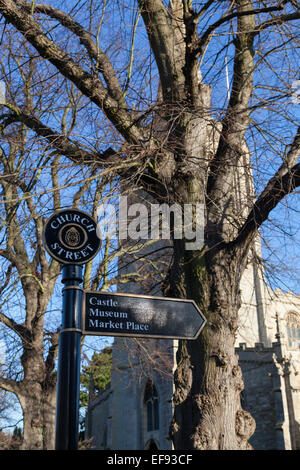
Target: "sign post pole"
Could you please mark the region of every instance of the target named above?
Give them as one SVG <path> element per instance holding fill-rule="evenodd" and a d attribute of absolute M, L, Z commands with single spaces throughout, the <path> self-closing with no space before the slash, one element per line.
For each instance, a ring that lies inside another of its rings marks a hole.
<path fill-rule="evenodd" d="M 80 285 L 83 281 L 81 265 L 64 265 L 62 272 L 62 283 L 64 283 L 63 296 L 62 328 L 60 333 L 58 367 L 57 394 L 55 444 L 55 450 L 77 450 L 78 446 L 79 412 L 80 365 L 81 328 L 83 289 Z"/>
<path fill-rule="evenodd" d="M 62 275 L 63 295 L 62 323 L 59 344 L 58 370 L 57 381 L 56 425 L 55 436 L 55 450 L 77 450 L 78 444 L 79 420 L 80 357 L 80 352 L 82 329 L 82 320 L 83 288 L 79 285 L 83 283 L 82 266 L 95 257 L 101 246 L 100 240 L 97 234 L 97 222 L 84 212 L 77 209 L 66 209 L 54 213 L 47 221 L 44 228 L 43 236 L 45 247 L 51 257 L 63 264 Z"/>

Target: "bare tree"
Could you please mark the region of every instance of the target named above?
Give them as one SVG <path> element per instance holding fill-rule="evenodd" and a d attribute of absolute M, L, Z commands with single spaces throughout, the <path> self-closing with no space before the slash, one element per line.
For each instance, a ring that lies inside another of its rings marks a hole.
<path fill-rule="evenodd" d="M 71 186 L 69 196 L 72 205 L 77 208 L 79 203 L 84 205 L 91 201 L 94 206 L 95 213 L 103 185 L 101 177 L 95 178 L 95 170 L 82 171 L 78 180 L 69 161 L 63 162 L 59 153 L 52 154 L 50 146 L 43 146 L 43 142 L 21 122 L 11 123 L 6 111 L 12 110 L 18 113 L 19 102 L 29 112 L 33 109 L 36 115 L 42 112 L 46 115 L 41 103 L 47 106 L 47 96 L 42 82 L 43 72 L 33 57 L 21 68 L 19 75 L 10 71 L 20 66 L 22 43 L 12 48 L 9 40 L 3 45 L 4 57 L 1 62 L 2 72 L 9 72 L 6 76 L 6 102 L 4 109 L 1 133 L 1 214 L 1 304 L 0 315 L 2 340 L 6 345 L 6 361 L 1 367 L 0 385 L 3 390 L 13 393 L 18 399 L 23 411 L 24 437 L 22 445 L 23 449 L 53 449 L 56 394 L 56 372 L 55 368 L 58 346 L 60 315 L 56 313 L 46 315 L 51 305 L 51 300 L 61 267 L 56 261 L 48 259 L 43 246 L 42 236 L 44 221 L 50 211 L 59 210 L 68 199 L 63 189 Z M 59 116 L 62 131 L 66 134 L 75 126 L 78 97 L 69 89 L 65 104 Z M 95 182 L 92 199 L 86 193 L 86 189 Z M 91 270 L 86 270 L 85 277 L 86 283 L 91 277 Z M 53 310 L 59 312 L 60 306 L 54 309 L 55 301 L 52 305 Z"/>
<path fill-rule="evenodd" d="M 241 303 L 239 283 L 247 262 L 247 256 L 260 227 L 269 217 L 272 210 L 300 184 L 300 170 L 297 161 L 300 139 L 294 107 L 291 103 L 292 83 L 297 79 L 295 22 L 300 16 L 298 2 L 292 0 L 274 1 L 236 0 L 228 1 L 208 0 L 204 2 L 180 0 L 144 0 L 130 1 L 122 10 L 119 2 L 94 2 L 60 3 L 59 9 L 55 1 L 42 4 L 20 0 L 0 0 L 0 11 L 3 16 L 5 32 L 15 28 L 33 49 L 31 53 L 46 59 L 49 84 L 51 73 L 55 74 L 64 91 L 72 84 L 89 101 L 97 137 L 101 130 L 110 136 L 111 145 L 87 148 L 84 141 L 62 133 L 58 126 L 22 106 L 10 110 L 5 123 L 21 123 L 48 142 L 49 146 L 75 163 L 111 170 L 116 176 L 136 182 L 159 202 L 186 204 L 205 204 L 205 243 L 201 250 L 189 251 L 185 249 L 185 240 L 173 240 L 172 260 L 165 283 L 165 292 L 172 296 L 195 299 L 209 322 L 197 342 L 181 342 L 178 353 L 178 365 L 175 377 L 175 412 L 171 432 L 176 449 L 246 449 L 254 427 L 252 417 L 241 408 L 240 395 L 243 385 L 234 349 L 239 307 Z M 250 153 L 259 184 L 255 198 L 246 190 L 251 178 Z M 56 97 L 64 95 L 60 89 Z M 244 196 L 237 202 L 240 192 Z"/>
<path fill-rule="evenodd" d="M 54 444 L 54 425 L 56 398 L 56 363 L 60 325 L 61 306 L 54 289 L 62 267 L 56 261 L 49 259 L 43 245 L 43 229 L 46 218 L 55 211 L 67 206 L 88 210 L 96 219 L 98 206 L 105 190 L 105 198 L 113 197 L 115 184 L 110 176 L 110 168 L 101 172 L 92 165 L 80 169 L 62 155 L 57 148 L 53 153 L 53 147 L 22 122 L 11 119 L 13 115 L 25 111 L 37 118 L 42 117 L 58 123 L 64 139 L 73 131 L 83 138 L 77 116 L 84 111 L 86 119 L 88 114 L 80 92 L 76 92 L 73 86 L 67 87 L 63 103 L 55 102 L 55 112 L 49 104 L 57 92 L 58 84 L 51 79 L 45 84 L 45 70 L 41 59 L 32 56 L 21 36 L 12 47 L 10 35 L 2 43 L 3 57 L 0 64 L 5 84 L 6 92 L 2 99 L 1 153 L 0 158 L 1 173 L 0 184 L 2 189 L 0 210 L 1 220 L 1 247 L 0 252 L 1 268 L 0 285 L 1 299 L 0 316 L 2 344 L 6 346 L 5 361 L 1 357 L 0 389 L 14 395 L 20 403 L 23 414 L 23 449 L 52 449 Z M 103 241 L 103 256 L 97 264 L 90 262 L 85 266 L 84 287 L 106 290 L 115 284 L 118 274 L 114 260 L 121 251 L 116 249 L 110 239 Z M 142 274 L 136 273 L 122 274 L 121 281 L 126 283 L 133 278 L 142 279 Z"/>

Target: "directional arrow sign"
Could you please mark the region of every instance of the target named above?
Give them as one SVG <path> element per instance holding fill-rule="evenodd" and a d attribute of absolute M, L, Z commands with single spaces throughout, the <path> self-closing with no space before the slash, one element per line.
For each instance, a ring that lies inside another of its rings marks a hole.
<path fill-rule="evenodd" d="M 206 321 L 202 313 L 198 308 L 194 301 L 170 298 L 126 294 L 89 292 L 86 291 L 83 312 L 83 334 L 91 335 L 124 336 L 157 338 L 172 339 L 196 339 L 203 328 Z"/>

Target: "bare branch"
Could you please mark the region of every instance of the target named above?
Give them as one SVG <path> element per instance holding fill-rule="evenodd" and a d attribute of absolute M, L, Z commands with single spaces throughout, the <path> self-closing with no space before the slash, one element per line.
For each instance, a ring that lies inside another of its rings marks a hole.
<path fill-rule="evenodd" d="M 11 318 L 7 317 L 6 315 L 1 312 L 0 313 L 0 322 L 12 330 L 20 337 L 22 341 L 28 341 L 28 338 L 30 334 L 29 330 L 23 325 L 16 322 Z"/>
<path fill-rule="evenodd" d="M 0 388 L 1 388 L 9 392 L 14 393 L 17 395 L 19 391 L 19 389 L 18 382 L 17 382 L 14 380 L 13 380 L 6 378 L 0 376 Z"/>
<path fill-rule="evenodd" d="M 45 367 L 47 374 L 49 374 L 54 370 L 55 364 L 56 359 L 58 354 L 59 336 L 59 328 L 57 331 L 48 333 L 46 331 L 46 335 L 49 337 L 51 346 L 49 347 L 48 354 L 45 361 Z"/>
<path fill-rule="evenodd" d="M 44 124 L 37 118 L 30 114 L 30 115 L 23 112 L 19 109 L 14 108 L 14 112 L 10 114 L 0 116 L 2 119 L 2 128 L 7 126 L 15 122 L 23 122 L 28 127 L 34 131 L 40 136 L 46 138 L 52 147 L 62 154 L 69 158 L 75 163 L 98 164 L 101 160 L 104 162 L 109 162 L 109 157 L 117 155 L 113 149 L 109 148 L 101 154 L 89 152 L 81 148 L 79 144 L 73 142 L 63 134 L 60 134 Z"/>
<path fill-rule="evenodd" d="M 270 213 L 284 197 L 293 192 L 296 188 L 300 186 L 300 163 L 298 163 L 282 175 L 280 169 L 273 178 L 268 183 L 264 190 L 258 198 L 248 216 L 236 239 L 232 244 L 235 246 L 246 242 L 247 247 L 255 235 L 257 230 L 268 217 Z"/>
<path fill-rule="evenodd" d="M 255 26 L 255 20 L 254 15 L 249 15 L 249 2 L 246 2 L 247 11 L 244 0 L 237 0 L 237 4 L 238 12 L 242 13 L 246 11 L 248 15 L 239 15 L 237 22 L 237 34 L 234 42 L 235 46 L 234 66 L 233 75 L 233 83 L 227 110 L 222 123 L 222 130 L 217 151 L 210 165 L 211 170 L 208 182 L 208 192 L 215 190 L 225 194 L 224 188 L 231 184 L 228 179 L 228 172 L 233 172 L 240 157 L 246 130 L 249 123 L 249 102 L 253 88 L 253 76 L 254 64 L 253 39 L 252 32 Z M 225 161 L 228 168 L 224 169 Z"/>
<path fill-rule="evenodd" d="M 204 34 L 200 37 L 195 49 L 194 52 L 197 56 L 201 55 L 206 46 L 213 31 L 223 24 L 235 18 L 238 18 L 244 16 L 248 16 L 263 13 L 276 11 L 283 10 L 283 5 L 278 6 L 270 7 L 245 10 L 243 11 L 239 10 L 232 13 L 228 15 L 222 17 L 217 21 L 208 27 Z"/>
<path fill-rule="evenodd" d="M 143 133 L 133 123 L 133 118 L 127 109 L 123 108 L 120 103 L 111 97 L 108 91 L 103 85 L 100 79 L 87 72 L 81 67 L 64 51 L 46 36 L 39 26 L 26 11 L 17 7 L 16 3 L 11 0 L 0 0 L 0 13 L 12 24 L 16 27 L 40 54 L 44 58 L 54 65 L 63 75 L 74 83 L 80 91 L 100 108 L 120 133 L 128 142 L 137 144 L 143 141 Z"/>
<path fill-rule="evenodd" d="M 126 109 L 126 105 L 121 87 L 116 75 L 113 67 L 108 57 L 93 41 L 90 34 L 77 22 L 64 12 L 55 8 L 45 4 L 34 4 L 34 12 L 37 13 L 45 14 L 50 17 L 57 20 L 79 38 L 80 42 L 86 49 L 91 59 L 96 60 L 97 70 L 104 75 L 103 76 L 108 88 L 110 95 L 119 102 L 120 106 Z M 27 13 L 31 13 L 32 5 L 22 0 L 18 0 L 16 3 L 22 7 Z"/>
<path fill-rule="evenodd" d="M 184 41 L 183 33 L 178 30 L 179 26 L 176 22 L 176 16 L 173 22 L 168 11 L 161 0 L 139 0 L 138 2 L 147 31 L 150 44 L 154 53 L 159 71 L 164 98 L 168 102 L 173 101 L 176 99 L 182 99 L 181 94 L 183 90 L 184 81 L 184 77 L 182 69 L 182 61 L 185 56 L 185 50 L 183 49 Z M 181 46 L 176 37 L 181 34 Z M 172 77 L 174 84 L 170 79 Z M 177 47 L 174 47 L 175 43 Z"/>
<path fill-rule="evenodd" d="M 277 172 L 275 173 L 274 178 L 281 177 L 285 175 L 296 163 L 298 159 L 300 151 L 300 127 L 299 125 L 297 132 L 293 141 L 290 147 L 286 157 Z M 270 182 L 271 184 L 273 179 L 272 178 Z"/>
<path fill-rule="evenodd" d="M 278 15 L 264 22 L 257 26 L 253 32 L 254 36 L 258 34 L 262 31 L 266 29 L 270 26 L 272 26 L 278 24 L 283 24 L 289 21 L 300 19 L 300 10 L 297 11 L 293 13 Z"/>

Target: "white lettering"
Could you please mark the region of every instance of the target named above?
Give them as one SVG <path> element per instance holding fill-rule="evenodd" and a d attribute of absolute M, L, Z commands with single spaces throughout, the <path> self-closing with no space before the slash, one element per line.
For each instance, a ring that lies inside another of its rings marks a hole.
<path fill-rule="evenodd" d="M 64 224 L 66 222 L 72 222 L 72 221 L 82 225 L 86 227 L 89 232 L 94 231 L 95 231 L 95 226 L 89 222 L 91 221 L 85 217 L 82 217 L 77 214 L 67 213 L 63 215 L 57 215 L 51 223 L 50 225 L 54 230 L 58 229 L 60 225 Z"/>
<path fill-rule="evenodd" d="M 132 321 L 131 322 L 127 321 L 126 324 L 126 328 L 127 330 L 142 331 L 149 331 L 149 325 L 145 324 L 138 324 Z"/>
<path fill-rule="evenodd" d="M 89 327 L 95 328 L 110 329 L 123 329 L 123 322 L 115 322 L 111 320 L 107 321 L 101 321 L 97 319 L 93 319 L 89 318 Z"/>
<path fill-rule="evenodd" d="M 187 250 L 201 250 L 204 243 L 204 204 L 184 204 L 183 208 L 178 204 L 174 204 L 170 206 L 166 204 L 150 204 L 151 208 L 150 214 L 146 205 L 139 203 L 127 205 L 127 197 L 119 197 L 119 240 L 130 238 L 134 240 L 142 239 L 147 240 L 149 237 L 149 231 L 151 240 L 164 239 L 168 240 L 173 239 L 180 239 L 185 240 L 185 246 Z M 107 237 L 112 238 L 116 238 L 116 207 L 111 204 L 102 204 L 97 211 L 99 218 L 96 231 L 99 238 L 103 240 Z"/>
<path fill-rule="evenodd" d="M 138 468 L 140 465 L 142 457 L 129 457 L 125 456 L 125 457 L 114 454 L 114 456 L 108 457 L 107 462 L 108 465 L 114 464 L 115 465 L 121 465 L 132 466 L 136 468 Z"/>
<path fill-rule="evenodd" d="M 64 252 L 66 251 L 61 247 L 59 245 L 58 254 L 60 255 Z"/>
<path fill-rule="evenodd" d="M 107 299 L 103 299 L 95 297 L 91 297 L 89 301 L 91 305 L 109 306 L 112 307 L 112 306 L 116 307 L 118 304 L 117 300 L 113 300 L 112 298 Z"/>
<path fill-rule="evenodd" d="M 204 204 L 197 204 L 195 207 L 194 218 L 193 215 L 193 204 L 184 204 L 184 232 L 186 239 L 190 240 L 195 239 L 195 241 L 187 242 L 186 241 L 185 246 L 186 250 L 199 250 L 203 247 L 204 241 Z"/>
<path fill-rule="evenodd" d="M 66 221 L 63 215 L 59 216 L 57 218 L 58 223 L 61 224 L 62 224 Z"/>
<path fill-rule="evenodd" d="M 128 211 L 127 202 L 127 196 L 122 197 L 121 195 L 119 202 L 119 238 L 120 240 L 125 239 L 127 239 L 127 223 L 128 225 L 127 216 L 127 209 Z"/>
<path fill-rule="evenodd" d="M 59 225 L 60 224 L 57 225 L 54 223 L 58 221 L 55 220 L 53 221 L 52 221 L 50 225 L 54 230 L 58 229 Z"/>
<path fill-rule="evenodd" d="M 74 214 L 73 217 L 73 221 L 78 222 L 76 223 L 80 223 L 80 216 L 78 214 Z"/>
<path fill-rule="evenodd" d="M 139 213 L 139 216 L 132 220 L 128 225 L 128 234 L 130 238 L 134 240 L 143 239 L 148 239 L 148 212 L 146 207 L 142 204 L 132 204 L 129 208 L 128 212 L 128 216 L 133 216 Z"/>
<path fill-rule="evenodd" d="M 110 204 L 100 205 L 97 209 L 97 215 L 99 219 L 97 226 L 96 232 L 99 239 L 104 240 L 108 237 L 112 239 L 116 238 L 116 220 L 115 207 Z"/>
<path fill-rule="evenodd" d="M 94 308 L 90 307 L 89 310 L 89 315 L 90 315 L 94 317 L 105 317 L 124 318 L 128 318 L 128 314 L 125 312 L 118 312 L 101 310 L 97 308 Z"/>
<path fill-rule="evenodd" d="M 159 214 L 161 214 L 161 239 L 170 239 L 171 237 L 170 233 L 171 229 L 171 212 L 173 213 L 174 219 L 174 239 L 182 239 L 182 213 L 181 208 L 178 204 L 174 204 L 170 207 L 166 204 L 151 204 L 151 239 L 159 239 L 159 233 L 160 219 Z"/>

